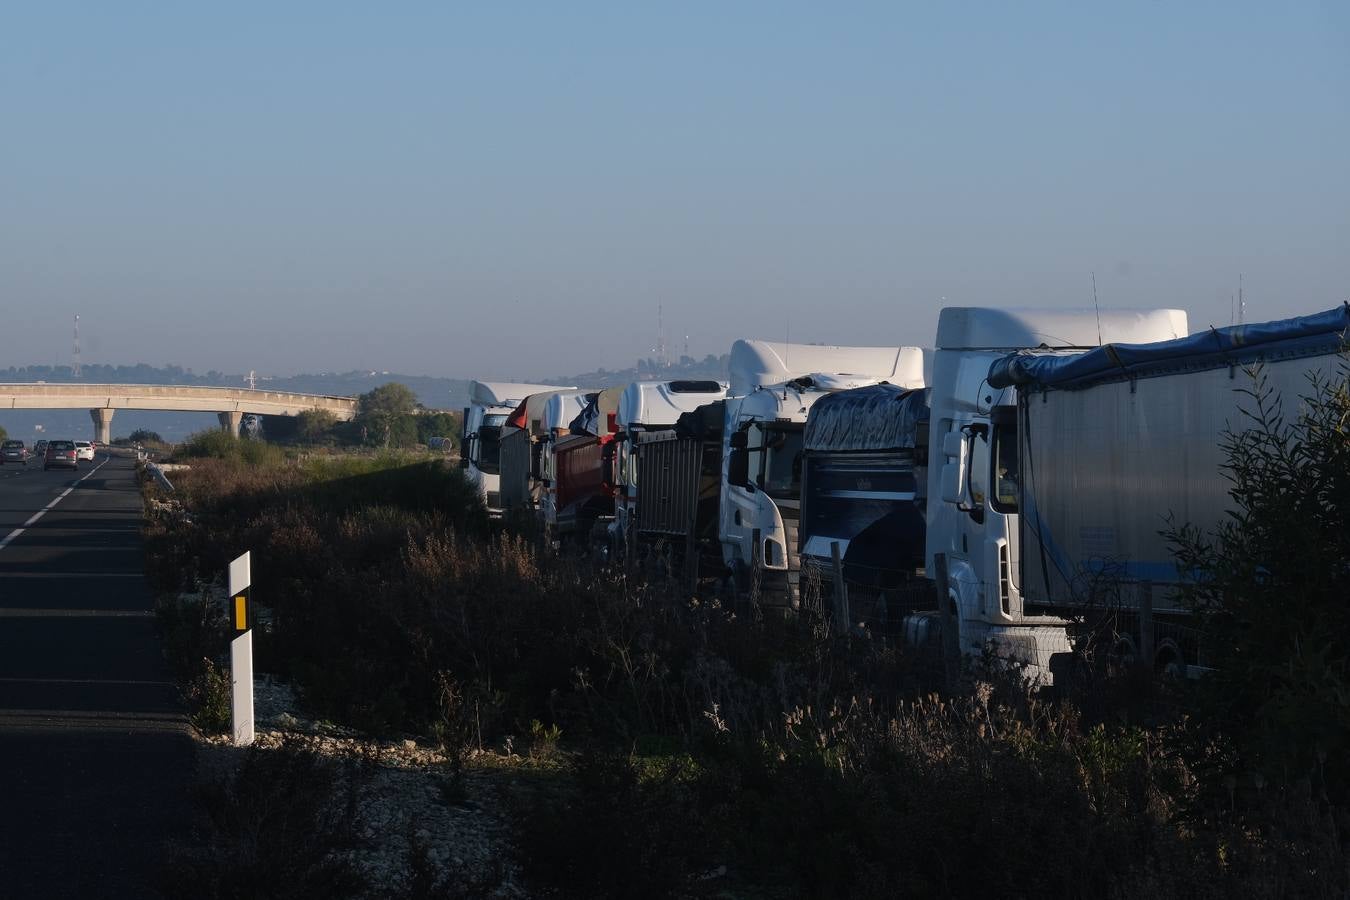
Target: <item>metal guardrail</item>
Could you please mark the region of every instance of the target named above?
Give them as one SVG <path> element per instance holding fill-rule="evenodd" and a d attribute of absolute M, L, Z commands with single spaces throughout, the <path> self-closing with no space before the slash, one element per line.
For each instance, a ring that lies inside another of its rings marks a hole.
<path fill-rule="evenodd" d="M 146 461 L 146 467 L 159 485 L 168 492 L 172 492 L 176 489 L 157 463 Z M 139 455 L 142 460 L 144 459 L 144 451 L 141 451 Z"/>

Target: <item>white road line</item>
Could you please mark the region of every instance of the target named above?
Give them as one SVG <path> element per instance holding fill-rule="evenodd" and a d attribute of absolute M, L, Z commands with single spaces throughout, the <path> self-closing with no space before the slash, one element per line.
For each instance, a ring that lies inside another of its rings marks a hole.
<path fill-rule="evenodd" d="M 24 525 L 14 530 L 0 541 L 0 550 L 4 549 L 13 541 L 25 532 L 25 530 L 33 525 L 70 493 L 81 483 L 93 475 L 108 462 L 110 458 L 106 458 L 82 477 L 73 485 L 69 487 L 26 521 Z"/>

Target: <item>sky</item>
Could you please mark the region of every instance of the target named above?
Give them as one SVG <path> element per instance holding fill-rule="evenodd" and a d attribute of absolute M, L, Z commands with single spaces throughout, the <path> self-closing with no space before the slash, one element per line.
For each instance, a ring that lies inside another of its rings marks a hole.
<path fill-rule="evenodd" d="M 1249 321 L 1316 312 L 1350 298 L 1350 5 L 1343 2 L 1034 3 L 272 3 L 11 3 L 0 6 L 0 366 L 70 363 L 72 316 L 80 314 L 84 361 L 286 374 L 359 368 L 456 377 L 527 378 L 630 365 L 657 345 L 659 307 L 672 353 L 725 353 L 739 337 L 855 345 L 931 345 L 941 305 L 1091 306 L 1093 274 L 1102 307 L 1182 306 L 1194 328 L 1229 324 L 1241 272 Z"/>

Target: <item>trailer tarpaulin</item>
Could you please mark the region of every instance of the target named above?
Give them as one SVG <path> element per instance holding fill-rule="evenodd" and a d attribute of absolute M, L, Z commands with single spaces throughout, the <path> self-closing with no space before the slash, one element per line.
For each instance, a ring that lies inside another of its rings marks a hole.
<path fill-rule="evenodd" d="M 683 413 L 676 422 L 674 429 L 677 435 L 682 438 L 691 438 L 701 441 L 721 441 L 724 425 L 726 403 L 723 399 L 701 406 L 690 412 Z"/>
<path fill-rule="evenodd" d="M 909 448 L 914 446 L 919 425 L 929 419 L 929 389 L 908 390 L 889 384 L 878 384 L 824 395 L 811 408 L 805 429 L 804 446 L 807 451 L 864 451 Z"/>
<path fill-rule="evenodd" d="M 567 426 L 569 431 L 575 434 L 582 433 L 597 436 L 602 433 L 601 428 L 599 407 L 598 403 L 600 392 L 587 393 L 585 406 L 581 411 Z"/>
<path fill-rule="evenodd" d="M 1175 340 L 1145 344 L 1108 344 L 1087 352 L 1066 356 L 1041 355 L 1025 351 L 1003 357 L 992 364 L 987 380 L 996 390 L 1012 386 L 1033 389 L 1077 389 L 1108 381 L 1136 379 L 1234 366 L 1244 366 L 1263 361 L 1319 355 L 1344 349 L 1350 325 L 1350 303 L 1313 315 L 1275 321 L 1217 328 Z"/>

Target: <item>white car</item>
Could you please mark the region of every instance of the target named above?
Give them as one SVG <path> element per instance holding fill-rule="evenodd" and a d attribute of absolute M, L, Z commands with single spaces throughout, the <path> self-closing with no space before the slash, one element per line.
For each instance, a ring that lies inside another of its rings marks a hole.
<path fill-rule="evenodd" d="M 85 441 L 75 441 L 76 456 L 78 460 L 86 460 L 93 461 L 95 454 L 94 448 L 91 442 Z"/>

